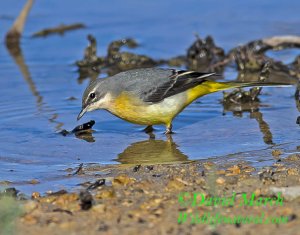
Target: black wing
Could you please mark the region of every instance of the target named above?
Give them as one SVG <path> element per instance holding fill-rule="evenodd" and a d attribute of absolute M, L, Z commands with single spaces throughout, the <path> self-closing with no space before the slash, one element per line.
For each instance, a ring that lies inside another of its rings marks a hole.
<path fill-rule="evenodd" d="M 154 103 L 159 102 L 166 98 L 177 94 L 183 92 L 204 82 L 207 78 L 211 76 L 216 75 L 215 73 L 203 73 L 191 71 L 182 71 L 184 70 L 179 71 L 173 70 L 173 74 L 168 77 L 165 82 L 158 84 L 158 86 L 148 90 L 149 91 L 143 92 L 143 98 L 142 96 L 143 101 L 148 102 L 152 102 Z"/>

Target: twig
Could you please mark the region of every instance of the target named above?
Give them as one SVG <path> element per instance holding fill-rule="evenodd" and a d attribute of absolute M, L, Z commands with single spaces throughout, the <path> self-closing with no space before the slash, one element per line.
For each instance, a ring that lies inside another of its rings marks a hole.
<path fill-rule="evenodd" d="M 268 38 L 262 39 L 262 42 L 266 44 L 267 45 L 271 46 L 272 48 L 276 48 L 280 47 L 284 48 L 289 47 L 300 47 L 300 36 L 290 35 L 287 35 L 283 36 L 276 36 Z"/>
<path fill-rule="evenodd" d="M 8 47 L 12 44 L 19 43 L 19 40 L 22 35 L 24 28 L 25 23 L 28 15 L 33 4 L 34 0 L 28 0 L 24 7 L 23 8 L 20 14 L 15 21 L 13 25 L 10 29 L 6 35 L 6 44 Z"/>
<path fill-rule="evenodd" d="M 50 34 L 63 34 L 67 31 L 79 29 L 87 27 L 84 24 L 80 23 L 76 23 L 74 24 L 66 25 L 62 24 L 56 27 L 51 28 L 47 28 L 43 30 L 37 32 L 32 35 L 32 37 L 45 37 L 49 35 Z"/>
<path fill-rule="evenodd" d="M 74 175 L 78 175 L 76 174 L 82 173 L 83 165 L 83 163 L 81 163 L 78 168 L 73 174 Z"/>

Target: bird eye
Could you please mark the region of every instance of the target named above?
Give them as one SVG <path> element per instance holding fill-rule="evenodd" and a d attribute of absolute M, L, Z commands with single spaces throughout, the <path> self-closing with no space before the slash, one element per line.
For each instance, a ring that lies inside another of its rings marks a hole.
<path fill-rule="evenodd" d="M 96 95 L 94 94 L 96 93 L 90 93 L 89 97 L 92 99 L 94 99 Z"/>

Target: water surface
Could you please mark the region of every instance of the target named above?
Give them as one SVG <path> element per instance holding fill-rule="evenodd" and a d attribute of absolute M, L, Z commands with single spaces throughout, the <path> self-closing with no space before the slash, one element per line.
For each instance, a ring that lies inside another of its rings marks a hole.
<path fill-rule="evenodd" d="M 172 142 L 165 137 L 163 125 L 156 127 L 155 140 L 148 140 L 149 136 L 142 132 L 142 127 L 125 122 L 104 111 L 98 111 L 85 115 L 81 122 L 85 122 L 92 119 L 96 121 L 93 134 L 94 142 L 90 142 L 71 136 L 63 137 L 57 133 L 63 129 L 71 130 L 78 124 L 76 118 L 81 106 L 81 96 L 89 80 L 79 83 L 74 62 L 82 58 L 84 49 L 87 44 L 86 35 L 92 33 L 98 41 L 98 55 L 104 55 L 108 44 L 113 40 L 129 37 L 135 38 L 141 45 L 134 51 L 156 58 L 168 58 L 183 54 L 195 39 L 194 32 L 201 36 L 212 35 L 218 45 L 228 50 L 236 45 L 260 38 L 285 34 L 300 34 L 299 17 L 300 2 L 294 1 L 230 1 L 225 3 L 221 1 L 176 0 L 160 1 L 160 3 L 133 0 L 129 1 L 114 0 L 109 2 L 69 0 L 36 1 L 29 16 L 21 44 L 22 56 L 14 59 L 5 48 L 4 39 L 5 32 L 9 29 L 25 1 L 13 0 L 0 2 L 0 34 L 2 39 L 0 47 L 0 121 L 1 129 L 0 142 L 0 181 L 9 181 L 20 189 L 25 192 L 73 187 L 82 180 L 75 177 L 66 177 L 67 173 L 64 169 L 77 167 L 81 163 L 118 164 L 123 163 L 127 164 L 184 161 L 213 157 L 220 158 L 235 153 L 256 151 L 273 148 L 277 146 L 292 146 L 296 148 L 299 137 L 299 126 L 295 124 L 299 114 L 293 96 L 295 88 L 265 88 L 260 98 L 259 118 L 251 117 L 250 112 L 244 112 L 242 117 L 236 117 L 230 112 L 223 113 L 223 107 L 219 101 L 222 97 L 221 93 L 212 94 L 191 105 L 174 120 L 175 135 Z M 62 36 L 55 35 L 44 38 L 31 38 L 33 33 L 46 27 L 81 22 L 87 25 L 85 29 L 69 32 Z M 291 62 L 300 51 L 294 50 L 287 50 L 283 52 L 270 52 L 270 55 L 286 62 Z M 266 143 L 266 133 L 261 130 L 259 120 L 267 124 L 273 144 Z M 250 153 L 253 164 L 273 160 L 266 157 L 260 156 L 254 157 Z M 225 72 L 227 80 L 235 79 L 237 75 L 232 69 Z M 40 183 L 35 185 L 29 184 L 31 179 L 37 179 Z"/>

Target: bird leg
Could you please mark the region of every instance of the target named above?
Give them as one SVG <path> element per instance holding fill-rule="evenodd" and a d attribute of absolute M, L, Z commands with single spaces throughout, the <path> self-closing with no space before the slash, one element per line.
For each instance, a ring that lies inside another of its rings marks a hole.
<path fill-rule="evenodd" d="M 167 125 L 166 126 L 166 130 L 164 134 L 169 135 L 169 134 L 173 134 L 175 132 L 172 132 L 172 124 L 171 123 Z"/>
<path fill-rule="evenodd" d="M 153 129 L 152 125 L 148 125 L 144 130 L 146 134 L 147 133 L 148 134 L 153 132 L 154 131 L 154 127 Z"/>

